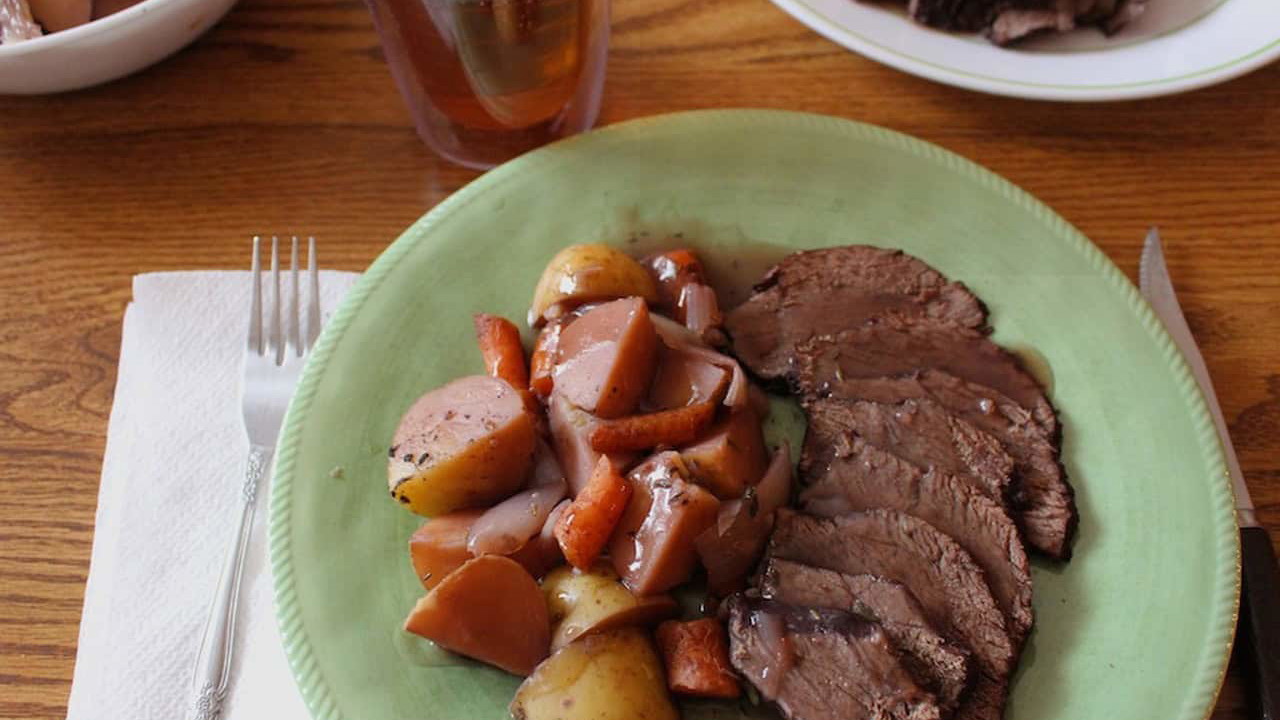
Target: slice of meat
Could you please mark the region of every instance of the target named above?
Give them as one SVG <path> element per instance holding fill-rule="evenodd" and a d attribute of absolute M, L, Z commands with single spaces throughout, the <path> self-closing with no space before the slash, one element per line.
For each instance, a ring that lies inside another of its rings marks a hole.
<path fill-rule="evenodd" d="M 892 641 L 904 653 L 903 660 L 914 676 L 924 682 L 925 688 L 934 693 L 944 711 L 953 710 L 971 680 L 971 665 L 968 651 L 940 634 L 930 623 L 916 599 L 901 584 L 867 574 L 849 575 L 776 558 L 769 561 L 761 573 L 760 588 L 763 597 L 789 605 L 843 610 L 877 622 Z"/>
<path fill-rule="evenodd" d="M 994 597 L 1004 613 L 1015 649 L 1020 647 L 1033 623 L 1032 584 L 1028 559 L 1016 527 L 1002 505 L 967 482 L 937 469 L 924 470 L 853 435 L 847 434 L 836 441 L 836 454 L 827 465 L 810 476 L 808 486 L 800 496 L 800 507 L 805 511 L 824 516 L 842 515 L 849 512 L 882 508 L 908 513 L 925 521 L 952 538 L 971 555 L 983 572 Z"/>
<path fill-rule="evenodd" d="M 1000 11 L 985 31 L 989 40 L 996 45 L 1007 45 L 1026 37 L 1048 31 L 1063 32 L 1075 29 L 1075 18 L 1071 12 L 1064 12 L 1056 8 L 1031 8 L 1011 7 Z"/>
<path fill-rule="evenodd" d="M 1026 540 L 1031 547 L 1055 559 L 1068 559 L 1078 519 L 1073 490 L 1060 463 L 1052 436 L 1031 418 L 1030 414 L 1013 400 L 991 388 L 968 382 L 939 370 L 925 370 L 905 376 L 868 378 L 850 378 L 830 384 L 830 391 L 833 396 L 895 404 L 910 399 L 929 399 L 943 406 L 946 410 L 999 440 L 1014 462 L 1014 481 L 1007 498 Z"/>
<path fill-rule="evenodd" d="M 835 396 L 806 402 L 811 439 L 806 441 L 805 450 L 811 461 L 804 467 L 819 472 L 834 450 L 836 440 L 849 433 L 855 433 L 869 443 L 920 467 L 933 467 L 969 483 L 1001 504 L 1012 480 L 1013 462 L 998 441 L 929 399 L 914 399 L 891 405 L 871 401 L 842 399 Z"/>
<path fill-rule="evenodd" d="M 923 325 L 906 323 L 879 323 L 841 331 L 830 336 L 814 337 L 797 349 L 795 384 L 803 392 L 813 397 L 829 394 L 831 384 L 849 378 L 867 378 L 902 375 L 930 368 L 941 370 L 964 380 L 992 388 L 1018 403 L 1054 438 L 1058 438 L 1058 426 L 1055 412 L 1039 383 L 1025 370 L 1017 358 L 980 334 L 972 332 L 943 331 Z"/>
<path fill-rule="evenodd" d="M 1120 0 L 1114 12 L 1104 19 L 1097 21 L 1101 26 L 1106 34 L 1110 35 L 1116 33 L 1126 25 L 1141 16 L 1146 11 L 1147 0 Z"/>
<path fill-rule="evenodd" d="M 736 596 L 729 602 L 730 662 L 768 699 L 774 701 L 788 720 L 939 720 L 942 714 L 932 694 L 921 688 L 902 663 L 899 652 L 878 625 L 846 612 L 828 609 L 796 608 L 773 602 Z"/>
<path fill-rule="evenodd" d="M 1059 0 L 1059 2 L 1068 2 L 1077 22 L 1086 24 L 1099 22 L 1114 14 L 1118 6 L 1118 0 Z"/>
<path fill-rule="evenodd" d="M 977 331 L 985 328 L 986 314 L 981 302 L 960 283 L 954 283 L 923 262 L 901 251 L 867 246 L 846 246 L 794 253 L 783 260 L 765 275 L 753 296 L 726 316 L 726 327 L 732 339 L 735 355 L 761 378 L 772 379 L 790 375 L 797 346 L 814 336 L 837 332 L 882 317 L 902 317 L 933 326 L 966 328 Z"/>
<path fill-rule="evenodd" d="M 982 29 L 989 23 L 998 3 L 994 0 L 909 0 L 908 13 L 913 20 L 922 24 L 939 29 L 967 32 L 975 32 Z"/>
<path fill-rule="evenodd" d="M 889 510 L 873 510 L 826 519 L 780 509 L 767 555 L 852 575 L 870 574 L 900 583 L 915 596 L 928 619 L 947 636 L 968 646 L 979 672 L 971 692 L 965 697 L 955 717 L 966 719 L 996 720 L 1000 719 L 1016 654 L 1002 614 L 980 569 L 971 556 L 951 538 L 924 521 L 907 514 Z"/>
<path fill-rule="evenodd" d="M 994 17 L 985 32 L 989 40 L 998 45 L 1006 45 L 1039 32 L 1067 32 L 1077 27 L 1097 26 L 1110 36 L 1144 12 L 1146 0 L 1054 0 L 1050 2 L 1043 0 L 1002 0 L 997 3 Z"/>

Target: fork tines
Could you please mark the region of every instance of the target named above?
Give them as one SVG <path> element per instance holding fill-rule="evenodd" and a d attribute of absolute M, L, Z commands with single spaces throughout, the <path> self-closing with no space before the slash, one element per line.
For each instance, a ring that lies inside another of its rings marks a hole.
<path fill-rule="evenodd" d="M 302 294 L 299 271 L 299 237 L 291 237 L 289 294 L 287 298 L 282 297 L 279 240 L 277 236 L 271 236 L 270 267 L 270 300 L 266 309 L 270 319 L 264 319 L 264 305 L 262 293 L 261 236 L 254 236 L 251 263 L 252 295 L 248 336 L 248 351 L 264 357 L 269 350 L 277 365 L 283 365 L 291 348 L 293 357 L 302 357 L 318 336 L 320 328 L 319 281 L 315 237 L 308 237 L 307 267 L 310 277 L 310 290 L 306 308 L 305 328 L 301 310 Z"/>

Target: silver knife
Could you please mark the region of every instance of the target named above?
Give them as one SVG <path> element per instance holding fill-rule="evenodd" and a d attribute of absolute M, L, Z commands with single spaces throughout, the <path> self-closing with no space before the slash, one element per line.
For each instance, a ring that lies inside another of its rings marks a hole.
<path fill-rule="evenodd" d="M 1202 356 L 1182 312 L 1166 265 L 1158 230 L 1152 227 L 1146 238 L 1140 264 L 1140 289 L 1183 355 L 1204 396 L 1220 437 L 1227 467 L 1235 493 L 1237 517 L 1241 535 L 1243 585 L 1240 636 L 1247 637 L 1251 647 L 1262 720 L 1280 720 L 1280 571 L 1268 533 L 1258 524 L 1251 499 L 1215 392 Z"/>

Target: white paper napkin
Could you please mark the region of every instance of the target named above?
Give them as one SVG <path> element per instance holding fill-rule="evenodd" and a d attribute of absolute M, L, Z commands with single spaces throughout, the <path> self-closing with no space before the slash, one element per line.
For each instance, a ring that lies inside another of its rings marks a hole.
<path fill-rule="evenodd" d="M 248 444 L 242 428 L 239 389 L 250 286 L 248 272 L 186 272 L 139 275 L 133 281 L 133 300 L 125 314 L 118 379 L 110 420 L 68 720 L 188 720 L 193 664 L 221 566 L 231 542 L 239 512 L 239 492 Z M 266 557 L 266 492 L 262 492 L 243 582 L 233 676 L 223 716 L 226 720 L 307 720 L 308 716 L 286 663 L 275 622 L 269 566 Z M 325 271 L 321 278 L 322 309 L 327 319 L 357 275 Z"/>

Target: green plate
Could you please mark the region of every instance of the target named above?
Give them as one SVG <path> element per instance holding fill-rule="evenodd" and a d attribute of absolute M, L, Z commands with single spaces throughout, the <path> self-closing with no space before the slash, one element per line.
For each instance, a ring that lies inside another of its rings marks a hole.
<path fill-rule="evenodd" d="M 1077 491 L 1082 519 L 1073 561 L 1063 566 L 1037 562 L 1034 568 L 1036 624 L 1014 684 L 1008 720 L 1201 720 L 1211 712 L 1227 663 L 1237 611 L 1239 565 L 1232 496 L 1212 422 L 1180 355 L 1134 287 L 1095 246 L 1048 208 L 997 176 L 935 146 L 875 127 L 831 118 L 771 111 L 720 111 L 680 114 L 626 123 L 544 148 L 491 171 L 435 208 L 390 246 L 357 284 L 323 333 L 290 408 L 281 438 L 271 502 L 271 551 L 279 618 L 290 662 L 306 702 L 316 720 L 499 720 L 518 682 L 498 671 L 448 656 L 398 629 L 421 592 L 407 561 L 405 542 L 419 522 L 386 496 L 384 465 L 388 442 L 403 410 L 421 393 L 459 375 L 482 371 L 469 320 L 475 310 L 522 318 L 542 266 L 558 248 L 592 240 L 620 244 L 680 232 L 723 267 L 799 249 L 850 243 L 874 243 L 904 248 L 973 288 L 990 306 L 998 342 L 1036 352 L 1065 426 L 1064 461 Z M 690 704 L 685 718 L 739 717 L 733 705 Z"/>

